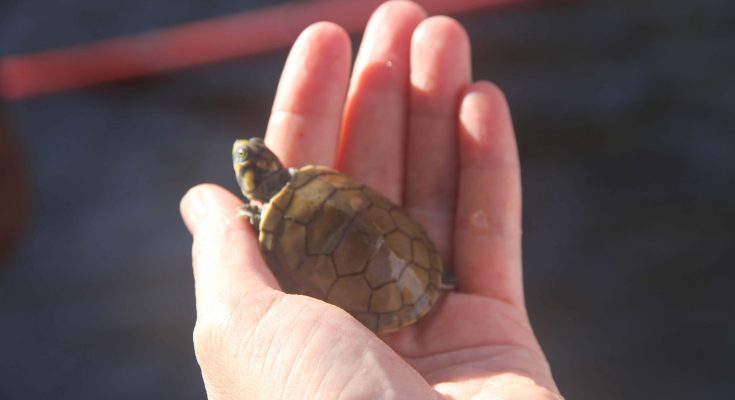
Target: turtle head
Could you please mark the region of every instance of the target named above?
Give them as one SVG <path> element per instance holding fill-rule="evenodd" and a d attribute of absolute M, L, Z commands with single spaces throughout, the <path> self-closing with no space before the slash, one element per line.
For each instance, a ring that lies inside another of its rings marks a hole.
<path fill-rule="evenodd" d="M 233 145 L 232 154 L 233 165 L 237 181 L 245 197 L 249 200 L 255 200 L 266 202 L 286 184 L 290 178 L 288 171 L 284 169 L 282 164 L 272 151 L 268 149 L 261 138 L 252 138 L 236 140 Z"/>

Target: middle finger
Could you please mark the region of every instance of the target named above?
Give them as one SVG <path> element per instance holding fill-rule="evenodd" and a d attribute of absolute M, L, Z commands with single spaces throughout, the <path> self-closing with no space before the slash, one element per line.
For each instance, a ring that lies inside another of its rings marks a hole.
<path fill-rule="evenodd" d="M 343 131 L 337 165 L 339 169 L 374 188 L 399 204 L 402 196 L 403 178 L 403 162 L 408 96 L 409 52 L 412 32 L 425 16 L 424 10 L 412 2 L 388 2 L 377 9 L 369 21 L 357 58 L 346 105 L 343 122 Z"/>

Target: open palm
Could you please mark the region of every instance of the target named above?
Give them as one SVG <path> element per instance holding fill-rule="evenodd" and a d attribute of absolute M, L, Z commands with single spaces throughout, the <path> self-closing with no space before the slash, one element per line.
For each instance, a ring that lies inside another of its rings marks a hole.
<path fill-rule="evenodd" d="M 549 368 L 530 326 L 524 304 L 521 273 L 520 178 L 517 152 L 509 113 L 502 93 L 489 82 L 471 82 L 469 43 L 462 26 L 447 17 L 427 17 L 421 8 L 410 2 L 396 1 L 383 4 L 370 20 L 350 79 L 350 41 L 344 30 L 330 23 L 318 23 L 305 30 L 293 47 L 282 76 L 265 139 L 268 146 L 289 166 L 316 164 L 333 167 L 369 185 L 401 204 L 426 227 L 459 283 L 456 291 L 446 293 L 430 313 L 413 326 L 377 337 L 341 309 L 312 298 L 284 294 L 263 261 L 248 222 L 234 217 L 241 200 L 223 189 L 209 184 L 193 188 L 182 201 L 182 214 L 194 237 L 194 267 L 197 301 L 196 351 L 210 399 L 259 398 L 387 398 L 414 399 L 435 398 L 560 399 Z"/>

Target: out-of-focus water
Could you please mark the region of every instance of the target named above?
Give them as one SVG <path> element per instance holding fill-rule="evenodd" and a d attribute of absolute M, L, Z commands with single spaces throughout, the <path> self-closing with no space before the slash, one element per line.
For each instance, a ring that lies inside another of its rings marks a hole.
<path fill-rule="evenodd" d="M 604 3 L 586 2 L 516 6 L 460 17 L 472 37 L 476 78 L 494 80 L 506 91 L 513 111 L 523 164 L 526 293 L 531 316 L 563 393 L 570 399 L 729 399 L 735 391 L 735 324 L 732 317 L 735 250 L 735 161 L 735 3 L 724 1 L 622 1 Z M 286 52 L 4 105 L 26 154 L 34 189 L 33 222 L 15 256 L 0 271 L 0 399 L 170 398 L 199 400 L 204 394 L 190 339 L 194 318 L 189 237 L 178 215 L 178 199 L 192 185 L 209 180 L 234 189 L 228 154 L 232 139 L 263 130 Z M 261 6 L 272 2 L 134 1 L 116 5 L 85 0 L 45 1 L 0 2 L 0 55 L 67 45 Z"/>

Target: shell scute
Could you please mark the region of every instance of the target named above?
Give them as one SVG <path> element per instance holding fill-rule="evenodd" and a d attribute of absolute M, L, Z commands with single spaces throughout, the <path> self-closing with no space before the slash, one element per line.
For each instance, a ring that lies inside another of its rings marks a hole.
<path fill-rule="evenodd" d="M 280 232 L 278 239 L 280 244 L 276 251 L 279 259 L 284 271 L 292 271 L 298 269 L 306 255 L 306 230 L 305 226 L 297 222 L 285 220 L 283 224 L 283 228 Z"/>
<path fill-rule="evenodd" d="M 270 251 L 273 247 L 275 239 L 275 235 L 271 232 L 261 231 L 259 235 L 259 241 L 264 251 Z"/>
<path fill-rule="evenodd" d="M 408 304 L 397 313 L 398 318 L 401 322 L 401 324 L 406 324 L 417 320 L 421 315 L 418 314 L 416 307 L 412 304 Z"/>
<path fill-rule="evenodd" d="M 317 179 L 310 182 L 296 192 L 292 192 L 291 197 L 296 197 L 296 199 L 292 198 L 285 214 L 289 218 L 297 221 L 303 224 L 309 224 L 314 218 L 315 214 L 321 210 L 324 205 L 324 200 L 333 194 L 334 190 L 331 186 L 324 182 Z"/>
<path fill-rule="evenodd" d="M 386 331 L 392 331 L 400 328 L 404 324 L 401 319 L 397 312 L 389 312 L 380 314 L 378 322 L 380 329 Z"/>
<path fill-rule="evenodd" d="M 314 220 L 307 225 L 307 251 L 311 254 L 333 254 L 339 245 L 343 240 L 347 230 L 352 222 L 352 217 L 348 214 L 342 213 L 331 207 L 322 207 L 316 214 Z"/>
<path fill-rule="evenodd" d="M 405 269 L 397 282 L 401 290 L 402 297 L 405 304 L 414 304 L 417 298 L 422 295 L 429 282 L 429 274 L 424 270 L 413 265 L 410 267 Z"/>
<path fill-rule="evenodd" d="M 379 322 L 379 317 L 377 314 L 370 312 L 362 312 L 360 313 L 352 313 L 353 317 L 354 317 L 370 330 L 376 331 L 380 331 Z"/>
<path fill-rule="evenodd" d="M 402 298 L 400 290 L 396 284 L 392 283 L 373 290 L 373 294 L 370 305 L 370 310 L 376 312 L 395 312 L 401 309 L 403 306 Z"/>
<path fill-rule="evenodd" d="M 369 308 L 372 291 L 365 280 L 363 276 L 356 275 L 352 276 L 340 277 L 331 289 L 326 301 L 342 308 L 349 312 L 367 312 Z"/>
<path fill-rule="evenodd" d="M 393 231 L 397 228 L 389 212 L 383 209 L 376 207 L 371 206 L 363 210 L 361 214 L 363 219 L 370 222 L 381 234 L 385 234 Z"/>
<path fill-rule="evenodd" d="M 425 244 L 425 241 L 421 240 L 414 239 L 411 243 L 412 243 L 412 260 L 416 266 L 423 269 L 427 269 L 431 268 L 430 260 L 429 256 L 429 252 Z"/>
<path fill-rule="evenodd" d="M 423 237 L 423 231 L 406 213 L 406 212 L 399 208 L 397 208 L 390 211 L 391 216 L 396 225 L 399 230 L 403 232 L 407 235 L 411 237 Z"/>
<path fill-rule="evenodd" d="M 373 288 L 377 288 L 392 282 L 396 282 L 403 268 L 389 265 L 385 265 L 391 261 L 391 254 L 390 249 L 386 246 L 380 246 L 370 260 L 365 272 L 365 276 L 369 284 Z"/>
<path fill-rule="evenodd" d="M 303 292 L 317 298 L 326 299 L 330 290 L 338 278 L 335 266 L 331 257 L 323 255 L 314 255 L 306 258 L 294 276 L 293 280 L 297 281 L 300 286 L 304 288 Z"/>
<path fill-rule="evenodd" d="M 338 247 L 335 251 L 333 256 L 337 271 L 340 276 L 363 272 L 371 260 L 371 255 L 375 250 L 375 244 L 372 236 L 370 233 L 355 227 L 358 223 L 353 221 Z"/>
<path fill-rule="evenodd" d="M 341 189 L 359 189 L 365 186 L 356 181 L 351 179 L 344 175 L 337 173 L 334 174 L 325 174 L 322 179 L 332 185 L 336 188 Z"/>
<path fill-rule="evenodd" d="M 363 196 L 361 191 L 352 189 L 342 189 L 336 188 L 334 193 L 330 193 L 328 201 L 328 206 L 346 214 L 353 215 L 361 214 L 360 213 L 369 206 L 369 201 Z"/>
<path fill-rule="evenodd" d="M 274 208 L 270 212 L 277 210 L 283 212 L 288 209 L 292 200 L 293 195 L 293 191 L 289 190 L 284 190 L 279 193 L 279 196 L 275 197 L 264 207 L 263 212 L 264 214 L 268 212 L 266 208 Z"/>
<path fill-rule="evenodd" d="M 399 208 L 397 205 L 379 193 L 372 189 L 368 187 L 364 187 L 363 192 L 367 199 L 369 199 L 372 205 L 378 208 L 388 211 Z"/>
<path fill-rule="evenodd" d="M 261 232 L 267 232 L 274 233 L 283 216 L 283 212 L 276 207 L 271 205 L 264 211 L 271 215 L 267 218 L 263 219 L 262 223 L 261 223 L 259 228 Z"/>
<path fill-rule="evenodd" d="M 299 189 L 308 183 L 315 179 L 321 175 L 325 174 L 325 169 L 315 166 L 305 166 L 299 170 L 296 174 L 294 174 L 289 182 L 289 186 L 294 189 Z"/>
<path fill-rule="evenodd" d="M 386 244 L 389 248 L 395 252 L 396 256 L 402 260 L 408 261 L 412 260 L 412 256 L 411 239 L 403 233 L 399 231 L 396 231 L 385 236 L 385 240 Z"/>

